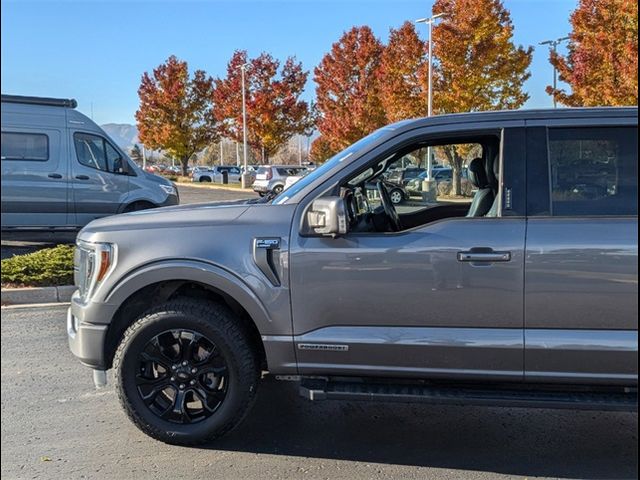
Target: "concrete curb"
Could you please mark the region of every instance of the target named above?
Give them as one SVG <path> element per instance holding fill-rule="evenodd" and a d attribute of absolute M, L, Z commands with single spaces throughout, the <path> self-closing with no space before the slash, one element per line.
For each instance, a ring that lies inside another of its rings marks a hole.
<path fill-rule="evenodd" d="M 210 189 L 215 189 L 219 190 L 232 191 L 241 193 L 245 193 L 256 194 L 252 189 L 245 189 L 233 187 L 225 187 L 225 186 L 213 183 L 201 183 L 179 182 L 174 182 L 178 187 L 183 186 L 188 187 Z"/>
<path fill-rule="evenodd" d="M 32 304 L 55 303 L 65 303 L 69 302 L 73 293 L 77 288 L 72 285 L 67 285 L 63 286 L 42 287 L 30 288 L 1 288 L 1 301 L 2 305 Z"/>

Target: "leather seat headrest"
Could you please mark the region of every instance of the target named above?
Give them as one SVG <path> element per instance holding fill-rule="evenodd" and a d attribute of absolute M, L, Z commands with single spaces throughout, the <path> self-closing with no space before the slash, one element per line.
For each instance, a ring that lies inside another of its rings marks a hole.
<path fill-rule="evenodd" d="M 489 183 L 484 165 L 482 158 L 475 158 L 469 163 L 468 170 L 468 175 L 469 179 L 474 186 L 479 189 L 483 189 L 488 187 Z"/>

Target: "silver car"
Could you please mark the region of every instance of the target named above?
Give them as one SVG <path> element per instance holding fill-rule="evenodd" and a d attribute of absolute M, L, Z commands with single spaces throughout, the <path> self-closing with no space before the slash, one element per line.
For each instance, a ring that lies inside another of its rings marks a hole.
<path fill-rule="evenodd" d="M 427 403 L 637 411 L 638 358 L 637 107 L 468 113 L 405 121 L 377 130 L 326 162 L 273 198 L 181 206 L 96 220 L 80 231 L 76 253 L 76 291 L 71 301 L 67 325 L 70 348 L 80 361 L 93 369 L 96 385 L 104 385 L 107 370 L 113 368 L 118 397 L 129 417 L 146 434 L 169 443 L 193 445 L 224 435 L 245 417 L 266 374 L 298 383 L 300 394 L 311 400 L 415 401 Z M 383 176 L 405 157 L 438 145 L 460 155 L 473 151 L 466 174 L 476 190 L 472 200 L 413 201 L 397 206 L 391 201 Z M 367 195 L 368 184 L 378 189 L 376 199 Z M 287 416 L 287 406 L 282 405 L 278 414 Z"/>
<path fill-rule="evenodd" d="M 271 193 L 278 194 L 284 190 L 286 184 L 287 178 L 294 176 L 298 176 L 307 169 L 301 166 L 273 165 L 266 166 L 260 166 L 257 171 L 255 180 L 252 185 L 253 190 L 261 196 L 264 196 Z"/>
<path fill-rule="evenodd" d="M 210 167 L 200 168 L 192 172 L 192 182 L 209 182 L 222 183 L 226 174 L 228 184 L 229 183 L 240 183 L 241 171 L 240 167 L 234 166 L 214 166 Z"/>
<path fill-rule="evenodd" d="M 177 204 L 179 200 L 176 186 L 167 179 L 145 172 L 130 159 L 99 126 L 75 109 L 76 101 L 72 100 L 2 95 L 1 134 L 2 230 L 16 232 L 77 230 L 94 219 L 119 213 Z"/>

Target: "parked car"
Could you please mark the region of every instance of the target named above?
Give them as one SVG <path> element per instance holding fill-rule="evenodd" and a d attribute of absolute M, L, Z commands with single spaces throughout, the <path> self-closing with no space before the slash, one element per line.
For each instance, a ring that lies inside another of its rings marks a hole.
<path fill-rule="evenodd" d="M 296 176 L 307 169 L 305 167 L 297 166 L 275 165 L 260 166 L 256 173 L 256 178 L 252 186 L 253 190 L 261 196 L 264 196 L 270 193 L 278 194 L 282 192 L 285 187 L 286 179 L 291 176 Z"/>
<path fill-rule="evenodd" d="M 71 351 L 94 372 L 95 385 L 105 385 L 107 370 L 113 368 L 118 397 L 129 418 L 145 433 L 164 442 L 190 445 L 207 442 L 226 433 L 244 419 L 266 374 L 297 383 L 301 394 L 310 400 L 417 401 L 427 403 L 637 411 L 638 359 L 638 244 L 637 236 L 638 110 L 632 108 L 522 110 L 445 115 L 402 122 L 376 131 L 327 161 L 276 197 L 215 205 L 189 205 L 96 220 L 78 234 L 75 264 L 77 290 L 71 299 L 67 328 Z M 397 212 L 382 176 L 408 148 L 422 149 L 426 143 L 460 145 L 474 141 L 478 156 L 469 163 L 468 178 L 478 188 L 471 202 L 425 203 L 421 210 Z M 599 184 L 617 186 L 580 197 L 567 190 L 590 179 L 597 163 Z M 365 185 L 375 184 L 381 200 L 369 201 Z M 616 157 L 603 167 L 603 155 Z M 287 415 L 286 404 L 273 414 Z M 271 167 L 272 179 L 280 167 Z"/>
<path fill-rule="evenodd" d="M 2 229 L 16 231 L 55 230 L 77 230 L 94 219 L 114 214 L 175 204 L 179 202 L 177 188 L 169 180 L 148 173 L 139 168 L 98 125 L 75 109 L 77 104 L 75 100 L 2 95 L 1 134 Z"/>
<path fill-rule="evenodd" d="M 390 198 L 391 202 L 395 205 L 401 204 L 403 202 L 410 199 L 410 194 L 403 186 L 385 179 L 381 179 L 385 186 Z M 369 198 L 378 198 L 378 188 L 376 182 L 365 183 L 366 192 Z"/>
<path fill-rule="evenodd" d="M 228 183 L 236 183 L 240 182 L 241 171 L 239 167 L 235 166 L 213 166 L 206 170 L 193 171 L 192 176 L 192 182 L 211 182 L 222 183 L 224 174 L 226 174 Z"/>
<path fill-rule="evenodd" d="M 400 186 L 406 186 L 409 181 L 417 177 L 425 171 L 425 169 L 420 167 L 407 167 L 390 171 L 386 177 L 389 182 L 394 183 Z"/>
<path fill-rule="evenodd" d="M 247 176 L 248 174 L 247 186 L 251 186 L 253 183 L 255 181 L 258 167 L 253 165 L 248 165 L 247 168 Z M 244 166 L 240 166 L 241 172 L 241 177 L 244 170 Z"/>
<path fill-rule="evenodd" d="M 286 177 L 284 188 L 285 189 L 289 188 L 291 186 L 306 175 L 312 171 L 313 170 L 306 169 L 301 171 L 297 174 Z"/>
<path fill-rule="evenodd" d="M 453 177 L 453 171 L 451 167 L 434 167 L 432 170 L 433 179 L 438 183 L 443 182 L 451 182 Z M 406 185 L 406 189 L 410 194 L 420 193 L 422 190 L 422 182 L 427 178 L 427 171 L 425 170 L 419 174 L 416 178 L 409 180 Z M 466 168 L 461 170 L 461 178 L 466 181 L 467 178 L 467 173 Z"/>

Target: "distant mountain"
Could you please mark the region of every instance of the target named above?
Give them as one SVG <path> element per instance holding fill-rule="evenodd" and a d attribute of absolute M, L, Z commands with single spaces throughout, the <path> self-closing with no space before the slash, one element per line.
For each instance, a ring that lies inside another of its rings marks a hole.
<path fill-rule="evenodd" d="M 138 142 L 138 132 L 136 126 L 128 124 L 124 124 L 108 123 L 101 126 L 105 131 L 113 140 L 118 146 L 127 152 Z"/>

